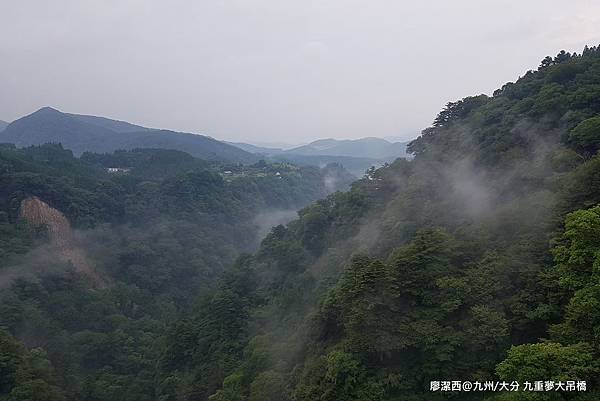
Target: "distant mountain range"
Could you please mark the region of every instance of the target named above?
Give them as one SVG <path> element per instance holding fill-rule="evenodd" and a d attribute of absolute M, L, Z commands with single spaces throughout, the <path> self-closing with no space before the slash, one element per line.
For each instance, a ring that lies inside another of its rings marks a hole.
<path fill-rule="evenodd" d="M 247 143 L 233 142 L 224 142 L 226 143 L 239 148 L 248 152 L 258 154 L 269 155 L 276 154 L 284 152 L 284 149 L 280 148 L 265 147 Z"/>
<path fill-rule="evenodd" d="M 272 142 L 258 141 L 252 141 L 252 144 L 259 147 L 266 148 L 277 148 L 285 150 L 287 150 L 301 145 L 305 143 L 293 143 L 276 141 Z"/>
<path fill-rule="evenodd" d="M 406 147 L 409 142 L 392 142 L 381 138 L 367 137 L 362 139 L 350 140 L 324 139 L 315 141 L 308 144 L 285 150 L 281 148 L 271 148 L 253 145 L 254 144 L 227 142 L 230 144 L 251 153 L 260 155 L 272 161 L 287 161 L 297 164 L 322 166 L 332 162 L 341 164 L 354 175 L 361 176 L 370 166 L 379 166 L 386 162 L 392 161 L 399 157 L 406 157 Z"/>
<path fill-rule="evenodd" d="M 145 132 L 152 131 L 153 129 L 137 125 L 122 121 L 109 119 L 108 118 L 88 115 L 84 115 L 64 113 L 65 114 L 86 123 L 103 127 L 119 133 Z"/>
<path fill-rule="evenodd" d="M 248 164 L 254 163 L 261 159 L 272 161 L 289 162 L 300 165 L 312 165 L 322 167 L 330 163 L 339 163 L 354 175 L 360 176 L 369 168 L 406 156 L 406 142 L 391 142 L 385 139 L 370 137 L 352 140 L 323 139 L 289 149 L 281 147 L 267 147 L 256 144 L 225 142 L 201 135 L 149 128 L 127 122 L 96 116 L 65 113 L 49 107 L 46 107 L 10 123 L 0 122 L 0 143 L 13 143 L 19 147 L 23 147 L 48 143 L 61 143 L 64 147 L 73 151 L 76 156 L 88 151 L 98 153 L 108 153 L 121 149 L 151 148 L 179 150 L 201 159 Z"/>
<path fill-rule="evenodd" d="M 298 165 L 302 165 L 323 167 L 331 163 L 341 164 L 346 170 L 356 177 L 360 177 L 372 166 L 382 166 L 386 161 L 369 158 L 344 156 L 326 155 L 305 155 L 290 153 L 281 153 L 265 157 L 268 161 L 275 162 L 287 162 Z"/>
<path fill-rule="evenodd" d="M 351 140 L 323 139 L 289 149 L 265 147 L 247 143 L 231 142 L 227 143 L 249 152 L 268 155 L 292 154 L 296 155 L 313 156 L 338 156 L 367 158 L 379 160 L 388 160 L 406 156 L 406 147 L 409 142 L 391 142 L 385 139 L 373 137 L 359 138 L 361 139 Z"/>
<path fill-rule="evenodd" d="M 60 143 L 66 148 L 79 155 L 86 151 L 101 153 L 111 152 L 120 149 L 153 148 L 170 149 L 184 151 L 196 157 L 206 160 L 219 160 L 238 163 L 252 163 L 260 160 L 257 155 L 206 136 L 194 134 L 146 128 L 125 122 L 100 117 L 63 113 L 50 107 L 46 107 L 11 123 L 0 133 L 0 142 L 13 143 L 20 147 L 50 143 Z"/>
<path fill-rule="evenodd" d="M 302 146 L 287 150 L 286 153 L 290 153 L 311 156 L 321 156 L 326 155 L 370 158 L 381 160 L 388 160 L 406 156 L 406 148 L 407 142 L 395 142 L 393 143 L 381 138 L 369 137 L 353 140 L 346 140 L 326 139 L 318 140 Z"/>

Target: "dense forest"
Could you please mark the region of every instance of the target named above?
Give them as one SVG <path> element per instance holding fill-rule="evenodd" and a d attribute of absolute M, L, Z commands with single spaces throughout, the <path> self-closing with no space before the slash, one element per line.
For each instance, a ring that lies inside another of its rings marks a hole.
<path fill-rule="evenodd" d="M 352 177 L 339 166 L 331 165 L 322 169 L 261 162 L 248 166 L 203 161 L 177 150 L 143 149 L 105 154 L 84 153 L 80 159 L 60 145 L 47 145 L 18 149 L 11 145 L 0 145 L 0 400 L 78 400 L 155 399 L 156 366 L 163 349 L 163 337 L 169 327 L 198 307 L 199 300 L 214 288 L 220 277 L 234 263 L 237 256 L 255 250 L 269 215 L 297 209 L 337 189 L 347 188 Z"/>
<path fill-rule="evenodd" d="M 266 206 L 284 208 L 304 194 L 303 202 L 325 188 L 303 183 L 296 167 L 263 163 L 248 167 L 225 166 L 217 173 L 211 163 L 182 158 L 183 171 L 175 166 L 154 169 L 155 158 L 176 165 L 181 158 L 168 154 L 85 154 L 78 160 L 57 145 L 18 150 L 6 146 L 0 154 L 0 249 L 4 270 L 0 322 L 0 400 L 310 401 L 561 400 L 596 400 L 600 398 L 600 103 L 600 48 L 592 47 L 579 54 L 562 53 L 544 59 L 539 67 L 488 96 L 480 95 L 449 103 L 408 148 L 414 156 L 369 171 L 347 191 L 336 192 L 301 209 L 296 220 L 273 228 L 253 254 L 240 254 L 253 248 L 248 236 L 253 212 Z M 18 218 L 23 199 L 34 195 L 64 213 L 75 227 L 74 239 L 86 252 L 104 281 L 95 284 L 71 266 L 56 266 L 45 243 L 50 235 Z M 431 391 L 431 381 L 586 382 L 587 391 L 453 392 Z M 129 167 L 128 172 L 107 174 L 105 167 Z M 323 173 L 313 170 L 317 181 L 322 184 Z"/>
<path fill-rule="evenodd" d="M 539 68 L 496 91 L 492 97 L 481 95 L 450 103 L 409 147 L 414 160 L 401 159 L 380 169 L 372 169 L 347 192 L 332 195 L 302 210 L 299 219 L 273 230 L 252 257 L 241 259 L 204 305 L 169 329 L 157 378 L 157 395 L 165 400 L 255 401 L 496 399 L 501 400 L 595 400 L 599 398 L 600 356 L 600 294 L 597 270 L 600 232 L 600 160 L 596 154 L 600 146 L 600 49 L 587 47 L 582 54 L 561 53 L 543 60 Z M 431 381 L 484 381 L 586 381 L 588 391 L 510 392 L 430 392 Z"/>

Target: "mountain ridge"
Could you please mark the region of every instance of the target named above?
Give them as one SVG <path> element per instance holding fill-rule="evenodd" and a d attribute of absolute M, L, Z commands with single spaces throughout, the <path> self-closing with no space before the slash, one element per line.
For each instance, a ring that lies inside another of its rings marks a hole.
<path fill-rule="evenodd" d="M 406 147 L 410 141 L 394 142 L 384 138 L 374 137 L 365 137 L 356 139 L 345 139 L 325 138 L 316 140 L 306 144 L 285 149 L 281 148 L 261 146 L 249 143 L 241 142 L 225 142 L 231 145 L 250 152 L 268 155 L 291 154 L 309 156 L 335 156 L 358 157 L 382 160 L 393 160 L 398 157 L 403 157 L 407 156 Z"/>
<path fill-rule="evenodd" d="M 19 147 L 23 147 L 48 143 L 61 143 L 66 148 L 72 150 L 77 156 L 87 151 L 105 153 L 120 149 L 149 148 L 159 148 L 185 151 L 193 156 L 207 160 L 220 160 L 230 162 L 252 163 L 258 160 L 257 156 L 212 138 L 203 135 L 147 128 L 125 122 L 102 117 L 64 113 L 51 107 L 43 107 L 37 111 L 12 122 L 0 134 L 0 142 L 13 143 Z"/>
<path fill-rule="evenodd" d="M 266 155 L 273 154 L 278 154 L 284 152 L 284 149 L 280 148 L 273 148 L 260 146 L 249 143 L 241 142 L 235 142 L 223 141 L 230 145 L 234 146 L 251 153 L 262 154 Z"/>
<path fill-rule="evenodd" d="M 79 114 L 65 113 L 70 116 L 78 119 L 87 123 L 103 127 L 109 129 L 118 133 L 137 132 L 142 131 L 150 131 L 154 129 L 130 123 L 125 121 L 112 119 L 100 116 Z"/>
<path fill-rule="evenodd" d="M 408 142 L 391 142 L 385 139 L 374 137 L 363 137 L 365 138 L 343 140 L 331 138 L 320 139 L 307 144 L 288 149 L 262 147 L 246 143 L 232 142 L 228 143 L 239 148 L 265 157 L 270 160 L 277 161 L 286 161 L 298 164 L 321 166 L 330 163 L 340 163 L 349 171 L 357 177 L 361 177 L 367 169 L 373 166 L 377 167 L 401 157 L 408 157 L 406 150 Z"/>
<path fill-rule="evenodd" d="M 390 142 L 383 138 L 371 137 L 363 137 L 365 138 L 340 140 L 335 138 L 319 139 L 308 144 L 287 150 L 286 153 L 290 153 L 308 155 L 328 155 L 339 156 L 362 157 L 385 160 L 392 160 L 398 157 L 406 157 L 406 147 L 409 142 Z"/>

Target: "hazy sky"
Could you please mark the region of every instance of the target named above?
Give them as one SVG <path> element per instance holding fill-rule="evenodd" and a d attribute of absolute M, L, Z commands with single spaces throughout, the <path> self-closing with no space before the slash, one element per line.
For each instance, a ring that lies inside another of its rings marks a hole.
<path fill-rule="evenodd" d="M 46 105 L 70 112 L 100 115 L 150 126 L 207 134 L 224 140 L 304 142 L 321 137 L 355 138 L 366 136 L 388 136 L 413 137 L 431 122 L 445 103 L 471 94 L 488 93 L 530 69 L 536 68 L 543 56 L 555 54 L 561 49 L 580 52 L 585 44 L 600 44 L 600 2 L 579 0 L 295 0 L 51 0 L 0 0 L 0 119 L 10 121 Z"/>

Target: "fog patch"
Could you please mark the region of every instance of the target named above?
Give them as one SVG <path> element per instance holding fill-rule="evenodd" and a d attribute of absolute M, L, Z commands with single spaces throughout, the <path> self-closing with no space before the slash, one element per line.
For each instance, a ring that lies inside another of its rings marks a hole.
<path fill-rule="evenodd" d="M 87 249 L 90 242 L 90 231 L 72 230 L 69 234 L 69 240 L 68 244 L 49 241 L 40 244 L 21 256 L 12 264 L 0 269 L 0 289 L 8 288 L 18 279 L 34 280 L 40 277 L 70 272 L 79 274 L 84 280 L 88 281 L 91 287 L 102 288 L 107 285 L 106 277 L 100 275 L 95 263 L 91 262 L 87 254 Z"/>
<path fill-rule="evenodd" d="M 465 215 L 473 217 L 478 217 L 492 210 L 494 195 L 488 184 L 489 180 L 484 172 L 476 170 L 471 162 L 465 159 L 453 165 L 444 172 L 445 178 L 450 185 L 452 191 L 450 195 L 456 205 L 462 209 Z"/>
<path fill-rule="evenodd" d="M 58 274 L 63 273 L 69 270 L 75 270 L 71 264 L 65 262 L 56 248 L 48 244 L 44 244 L 37 247 L 20 257 L 18 262 L 12 265 L 0 269 L 0 289 L 5 289 L 11 287 L 14 282 L 19 279 L 24 279 L 31 280 L 43 275 Z"/>
<path fill-rule="evenodd" d="M 325 187 L 327 194 L 333 193 L 334 192 L 338 189 L 340 184 L 339 181 L 339 177 L 336 175 L 330 172 L 328 172 L 323 178 L 323 183 Z"/>
<path fill-rule="evenodd" d="M 273 227 L 280 225 L 285 225 L 298 217 L 297 209 L 275 209 L 273 210 L 267 210 L 259 213 L 253 218 L 253 223 L 257 228 L 256 235 L 258 244 L 263 240 Z"/>

